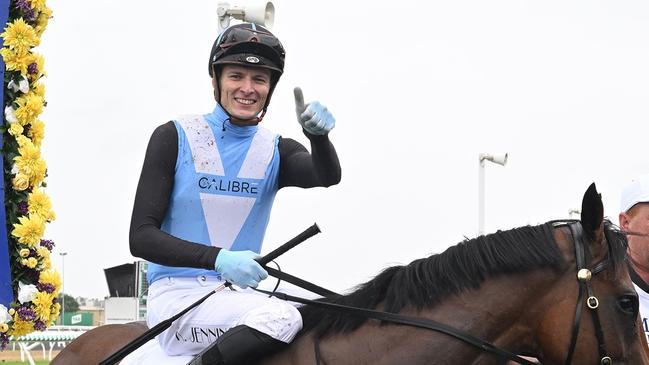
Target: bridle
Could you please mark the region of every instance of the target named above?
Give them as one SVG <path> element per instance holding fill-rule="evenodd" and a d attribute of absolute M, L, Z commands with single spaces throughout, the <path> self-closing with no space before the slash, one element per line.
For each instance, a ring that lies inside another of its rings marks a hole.
<path fill-rule="evenodd" d="M 604 259 L 589 269 L 588 265 L 591 258 L 583 228 L 579 220 L 548 221 L 555 228 L 568 227 L 573 238 L 579 291 L 575 309 L 575 315 L 572 328 L 571 340 L 567 356 L 564 364 L 571 364 L 575 349 L 580 327 L 584 296 L 587 294 L 586 305 L 590 310 L 595 330 L 600 360 L 600 365 L 612 365 L 612 360 L 607 354 L 602 328 L 598 313 L 599 301 L 594 294 L 591 280 L 593 276 L 607 269 L 611 262 L 610 254 Z M 483 351 L 492 353 L 502 358 L 526 365 L 537 365 L 515 354 L 465 332 L 441 323 L 432 320 L 362 308 L 347 306 L 339 304 L 306 299 L 286 294 L 255 289 L 260 292 L 285 300 L 306 304 L 376 320 L 427 329 L 446 334 L 478 348 Z M 320 355 L 319 340 L 315 338 L 314 347 L 316 358 L 316 363 L 320 365 Z"/>
<path fill-rule="evenodd" d="M 588 269 L 588 262 L 590 258 L 590 251 L 586 250 L 587 244 L 581 223 L 578 221 L 568 221 L 564 222 L 553 222 L 554 227 L 568 226 L 574 242 L 575 256 L 579 289 L 575 310 L 570 344 L 567 356 L 564 364 L 567 365 L 571 364 L 579 331 L 583 305 L 581 304 L 586 294 L 586 305 L 590 311 L 595 330 L 595 334 L 598 344 L 598 349 L 601 365 L 612 365 L 612 360 L 607 354 L 605 342 L 598 312 L 599 302 L 594 293 L 591 280 L 593 276 L 605 270 L 610 264 L 610 255 L 592 267 Z"/>

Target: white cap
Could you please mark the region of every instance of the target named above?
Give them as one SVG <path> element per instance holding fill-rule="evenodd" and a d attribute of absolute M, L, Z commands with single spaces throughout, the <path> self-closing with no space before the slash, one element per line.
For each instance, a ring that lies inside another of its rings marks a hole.
<path fill-rule="evenodd" d="M 623 191 L 621 197 L 621 212 L 626 212 L 638 203 L 645 202 L 649 202 L 649 174 L 645 174 L 640 176 L 627 185 Z"/>

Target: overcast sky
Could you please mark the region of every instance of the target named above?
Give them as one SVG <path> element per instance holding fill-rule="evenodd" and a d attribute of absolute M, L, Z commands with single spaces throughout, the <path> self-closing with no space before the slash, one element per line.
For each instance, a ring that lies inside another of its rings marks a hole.
<path fill-rule="evenodd" d="M 281 257 L 283 270 L 339 292 L 369 279 L 383 268 L 431 255 L 478 233 L 478 155 L 482 152 L 509 152 L 507 166 L 485 165 L 486 232 L 567 217 L 570 209 L 579 207 L 588 184 L 595 181 L 605 203 L 605 213 L 617 221 L 620 193 L 627 180 L 649 170 L 647 139 L 649 128 L 649 4 L 645 1 L 532 1 L 516 0 L 398 1 L 277 1 L 274 31 L 287 49 L 286 68 L 263 124 L 274 131 L 307 144 L 294 115 L 293 87 L 302 86 L 306 101 L 318 100 L 330 108 L 338 121 L 330 136 L 338 152 L 344 173 L 340 185 L 327 189 L 284 189 L 278 193 L 262 253 L 267 253 L 316 221 L 324 232 Z M 48 189 L 58 217 L 45 234 L 56 242 L 54 264 L 61 267 L 60 252 L 65 252 L 65 292 L 74 296 L 103 297 L 109 294 L 102 269 L 134 261 L 128 250 L 128 231 L 133 200 L 148 139 L 155 127 L 179 115 L 211 112 L 214 105 L 207 65 L 210 48 L 217 35 L 217 0 L 48 1 L 54 13 L 39 50 L 45 57 L 47 69 L 44 156 L 49 168 Z"/>

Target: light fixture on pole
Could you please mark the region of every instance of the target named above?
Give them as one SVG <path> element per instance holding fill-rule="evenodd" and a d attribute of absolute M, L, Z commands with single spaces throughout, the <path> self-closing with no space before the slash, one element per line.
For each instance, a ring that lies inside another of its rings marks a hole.
<path fill-rule="evenodd" d="M 569 218 L 571 219 L 573 218 L 573 214 L 577 215 L 578 219 L 581 214 L 581 209 L 571 208 L 568 213 L 569 213 Z"/>
<path fill-rule="evenodd" d="M 508 153 L 489 154 L 479 153 L 479 200 L 478 223 L 478 235 L 482 235 L 484 232 L 485 199 L 484 186 L 485 185 L 484 178 L 484 171 L 485 161 L 489 161 L 503 166 L 507 163 Z"/>
<path fill-rule="evenodd" d="M 269 28 L 273 27 L 274 21 L 274 15 L 275 9 L 272 2 L 267 2 L 259 5 L 239 6 L 230 6 L 230 3 L 218 3 L 217 12 L 219 20 L 218 24 L 219 32 L 220 33 L 230 25 L 231 18 L 257 24 Z"/>
<path fill-rule="evenodd" d="M 62 272 L 61 277 L 62 275 L 61 284 L 61 297 L 62 301 L 61 308 L 61 324 L 64 325 L 65 311 L 65 292 L 64 288 L 65 268 L 65 257 L 67 254 L 67 252 L 60 252 L 59 254 L 61 255 L 62 259 L 62 263 L 61 270 Z"/>

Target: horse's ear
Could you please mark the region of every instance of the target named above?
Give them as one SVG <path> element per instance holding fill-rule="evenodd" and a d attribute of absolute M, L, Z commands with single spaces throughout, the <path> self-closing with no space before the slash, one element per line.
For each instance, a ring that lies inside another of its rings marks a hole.
<path fill-rule="evenodd" d="M 583 197 L 581 213 L 581 220 L 582 226 L 588 237 L 596 242 L 600 242 L 603 234 L 603 204 L 601 198 L 601 194 L 598 193 L 594 182 L 588 188 Z"/>

